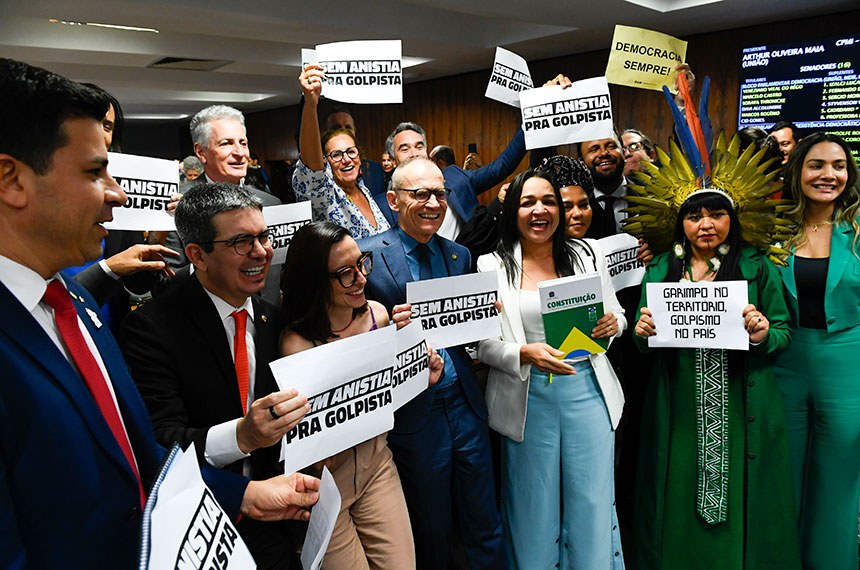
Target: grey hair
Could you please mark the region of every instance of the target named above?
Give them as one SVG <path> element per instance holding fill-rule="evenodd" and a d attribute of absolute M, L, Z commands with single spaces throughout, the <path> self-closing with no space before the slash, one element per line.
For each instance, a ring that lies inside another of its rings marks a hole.
<path fill-rule="evenodd" d="M 229 211 L 248 208 L 253 208 L 262 211 L 262 203 L 260 199 L 248 190 L 231 183 L 220 182 L 199 184 L 191 189 L 179 200 L 175 213 L 175 224 L 179 235 L 184 245 L 195 243 L 200 245 L 207 253 L 213 250 L 212 242 L 216 239 L 216 230 L 212 220 L 218 214 Z"/>
<path fill-rule="evenodd" d="M 399 164 L 392 173 L 391 182 L 391 189 L 396 191 L 403 187 L 404 179 L 409 175 L 405 172 L 411 169 L 413 165 L 420 162 L 424 162 L 436 169 L 441 173 L 441 171 L 433 161 L 424 157 L 413 157 Z"/>
<path fill-rule="evenodd" d="M 412 122 L 400 122 L 386 140 L 386 144 L 385 149 L 393 158 L 394 154 L 394 146 L 393 141 L 395 136 L 404 131 L 413 131 L 421 135 L 426 148 L 427 145 L 427 138 L 426 133 L 422 127 L 416 123 Z"/>
<path fill-rule="evenodd" d="M 211 134 L 211 122 L 218 119 L 232 119 L 238 121 L 243 127 L 245 124 L 244 115 L 238 110 L 232 107 L 221 105 L 214 105 L 203 109 L 193 116 L 190 123 L 190 130 L 192 142 L 204 147 L 208 145 Z"/>
<path fill-rule="evenodd" d="M 183 172 L 187 172 L 189 170 L 195 170 L 202 173 L 204 169 L 202 162 L 194 155 L 188 155 L 182 162 L 182 168 Z"/>

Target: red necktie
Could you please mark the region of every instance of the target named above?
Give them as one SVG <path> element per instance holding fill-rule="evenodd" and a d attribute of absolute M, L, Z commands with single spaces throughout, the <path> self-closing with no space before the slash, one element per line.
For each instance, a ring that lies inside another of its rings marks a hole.
<path fill-rule="evenodd" d="M 243 309 L 232 313 L 235 322 L 234 351 L 234 362 L 243 414 L 247 412 L 247 403 L 249 387 L 249 366 L 246 342 L 246 331 L 247 311 Z"/>
<path fill-rule="evenodd" d="M 112 397 L 105 378 L 83 336 L 78 323 L 78 315 L 67 290 L 59 280 L 53 280 L 48 285 L 42 301 L 54 309 L 55 321 L 62 339 L 72 359 L 95 401 L 137 479 L 141 504 L 141 507 L 145 506 L 146 499 L 129 440 L 124 428 L 116 405 Z"/>

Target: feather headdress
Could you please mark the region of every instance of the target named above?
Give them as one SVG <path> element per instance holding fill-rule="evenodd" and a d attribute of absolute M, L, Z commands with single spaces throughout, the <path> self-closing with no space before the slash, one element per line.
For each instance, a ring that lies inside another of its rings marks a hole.
<path fill-rule="evenodd" d="M 630 184 L 633 193 L 626 196 L 630 206 L 627 210 L 630 215 L 624 222 L 625 231 L 648 242 L 655 253 L 667 251 L 672 247 L 674 229 L 680 207 L 694 193 L 708 191 L 725 195 L 733 205 L 741 225 L 741 239 L 748 244 L 765 250 L 775 263 L 785 264 L 782 257 L 789 254 L 779 245 L 794 234 L 793 224 L 784 215 L 793 203 L 786 200 L 768 200 L 773 190 L 768 184 L 779 175 L 779 170 L 767 172 L 776 159 L 762 161 L 767 151 L 751 145 L 740 153 L 740 139 L 735 134 L 729 142 L 721 132 L 709 149 L 705 144 L 705 130 L 710 131 L 710 121 L 707 116 L 707 94 L 710 82 L 706 77 L 703 87 L 703 97 L 700 109 L 701 119 L 692 112 L 694 119 L 692 129 L 687 121 L 691 114 L 692 104 L 684 79 L 680 81 L 682 94 L 686 102 L 686 116 L 681 113 L 667 93 L 676 121 L 676 129 L 681 146 L 670 140 L 669 155 L 658 146 L 656 150 L 661 166 L 643 162 L 647 171 L 639 173 L 642 184 Z"/>

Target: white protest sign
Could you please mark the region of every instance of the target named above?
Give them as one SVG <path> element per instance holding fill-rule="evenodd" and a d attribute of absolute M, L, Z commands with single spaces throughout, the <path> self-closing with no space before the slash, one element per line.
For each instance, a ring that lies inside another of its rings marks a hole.
<path fill-rule="evenodd" d="M 305 540 L 302 548 L 301 561 L 303 570 L 319 570 L 321 566 L 330 541 L 341 506 L 341 494 L 328 467 L 323 467 L 318 502 L 312 507 Z"/>
<path fill-rule="evenodd" d="M 426 339 L 434 349 L 439 349 L 459 345 L 500 335 L 500 325 L 495 303 L 498 297 L 496 271 L 411 282 L 407 282 L 407 302 L 412 305 L 412 320 L 419 320 L 425 332 Z"/>
<path fill-rule="evenodd" d="M 351 103 L 402 103 L 402 77 L 401 40 L 373 40 L 330 43 L 316 46 L 316 56 L 326 75 L 322 88 L 322 95 L 333 100 Z"/>
<path fill-rule="evenodd" d="M 644 264 L 637 259 L 639 244 L 638 239 L 626 233 L 621 233 L 598 240 L 607 262 L 607 267 L 613 287 L 616 291 L 633 286 L 639 286 L 644 276 L 645 268 Z"/>
<path fill-rule="evenodd" d="M 429 360 L 424 332 L 420 320 L 415 319 L 405 327 L 397 331 L 395 339 L 396 343 L 395 362 L 392 381 L 392 386 L 394 409 L 398 409 L 413 399 L 427 388 L 429 384 Z"/>
<path fill-rule="evenodd" d="M 203 481 L 201 475 L 193 442 L 185 453 L 177 448 L 165 477 L 157 491 L 157 499 L 151 515 L 148 567 L 153 570 L 168 568 L 206 570 L 213 568 L 228 568 L 232 570 L 256 569 L 256 564 L 236 529 Z"/>
<path fill-rule="evenodd" d="M 575 82 L 567 89 L 555 85 L 523 91 L 520 95 L 520 104 L 522 111 L 522 127 L 525 134 L 526 149 L 532 149 L 574 143 L 582 141 L 609 138 L 614 136 L 611 106 L 608 84 L 605 77 L 597 77 Z"/>
<path fill-rule="evenodd" d="M 616 25 L 606 70 L 606 77 L 610 83 L 638 88 L 661 91 L 664 85 L 673 89 L 677 65 L 684 62 L 687 46 L 687 42 L 665 34 L 645 29 L 620 25 Z"/>
<path fill-rule="evenodd" d="M 520 92 L 534 87 L 526 60 L 516 54 L 501 47 L 497 47 L 491 77 L 485 93 L 485 97 L 516 107 L 520 108 Z"/>
<path fill-rule="evenodd" d="M 395 348 L 395 327 L 391 326 L 322 345 L 273 361 L 270 366 L 280 389 L 296 388 L 308 397 L 311 408 L 299 424 L 293 428 L 283 437 L 282 451 L 286 473 L 294 472 L 393 429 L 393 410 L 391 385 Z"/>
<path fill-rule="evenodd" d="M 302 70 L 308 65 L 317 61 L 316 52 L 317 51 L 313 49 L 303 48 L 301 50 L 301 64 Z"/>
<path fill-rule="evenodd" d="M 113 208 L 113 221 L 103 224 L 109 230 L 154 231 L 172 231 L 176 229 L 173 217 L 167 213 L 167 205 L 170 201 L 170 196 L 178 191 L 179 171 L 175 161 L 110 152 L 108 156 L 109 162 L 108 171 L 117 181 L 127 195 L 127 202 L 121 207 Z"/>
<path fill-rule="evenodd" d="M 312 221 L 311 202 L 306 201 L 295 203 L 263 207 L 264 218 L 269 230 L 274 251 L 272 262 L 273 265 L 284 263 L 288 247 L 295 232 L 301 227 Z"/>
<path fill-rule="evenodd" d="M 743 350 L 749 350 L 749 336 L 744 326 L 742 311 L 748 303 L 747 281 L 646 283 L 647 306 L 652 312 L 657 335 L 648 338 L 649 347 L 713 348 Z"/>

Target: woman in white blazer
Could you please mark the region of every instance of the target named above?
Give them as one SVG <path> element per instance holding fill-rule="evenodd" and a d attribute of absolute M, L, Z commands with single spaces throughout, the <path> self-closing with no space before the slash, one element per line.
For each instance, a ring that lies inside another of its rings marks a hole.
<path fill-rule="evenodd" d="M 478 271 L 497 271 L 500 292 L 502 337 L 480 342 L 478 358 L 491 366 L 486 394 L 490 426 L 502 435 L 502 513 L 511 568 L 615 569 L 624 567 L 614 503 L 614 430 L 620 419 L 624 400 L 621 385 L 604 353 L 569 361 L 560 361 L 561 352 L 545 343 L 536 283 L 568 275 L 598 272 L 601 278 L 605 313 L 591 333 L 595 338 L 618 337 L 627 325 L 623 312 L 611 285 L 604 256 L 594 240 L 567 239 L 562 196 L 552 176 L 540 170 L 520 173 L 508 190 L 500 219 L 500 243 L 496 252 L 478 259 Z M 561 180 L 562 185 L 593 189 L 587 168 L 575 168 L 578 180 Z"/>

